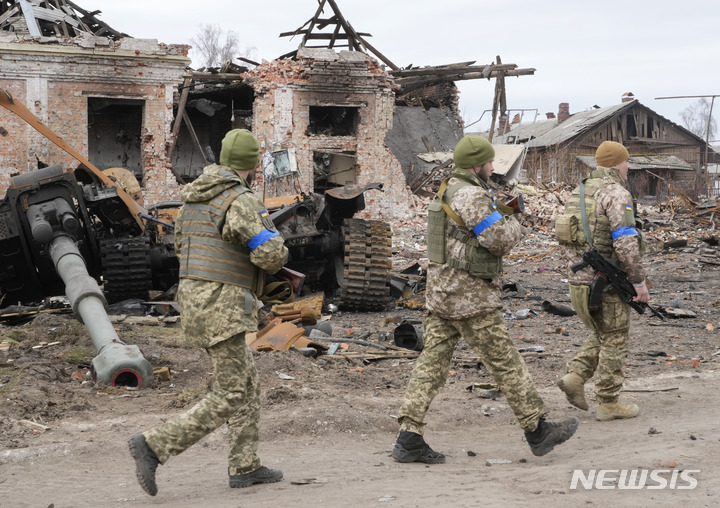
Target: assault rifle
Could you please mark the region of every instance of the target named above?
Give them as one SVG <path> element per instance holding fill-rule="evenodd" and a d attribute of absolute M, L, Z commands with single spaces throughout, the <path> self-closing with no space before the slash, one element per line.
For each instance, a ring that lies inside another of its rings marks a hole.
<path fill-rule="evenodd" d="M 591 285 L 588 307 L 591 312 L 600 309 L 602 293 L 608 282 L 611 286 L 611 290 L 620 296 L 622 300 L 633 308 L 640 314 L 644 314 L 646 306 L 650 311 L 664 321 L 664 316 L 656 309 L 647 303 L 633 302 L 633 297 L 637 295 L 634 286 L 628 279 L 626 273 L 606 258 L 597 250 L 593 248 L 582 252 L 582 261 L 576 263 L 571 266 L 573 273 L 589 266 L 595 270 L 595 277 Z"/>

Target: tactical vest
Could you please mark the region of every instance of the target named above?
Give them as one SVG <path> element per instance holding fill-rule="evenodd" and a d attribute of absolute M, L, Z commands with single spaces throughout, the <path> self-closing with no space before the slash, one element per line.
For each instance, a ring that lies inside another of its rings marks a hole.
<path fill-rule="evenodd" d="M 597 169 L 591 173 L 590 177 L 585 181 L 585 203 L 586 215 L 592 242 L 601 254 L 610 258 L 613 254 L 613 239 L 609 219 L 605 215 L 597 216 L 597 196 L 600 191 L 609 185 L 615 183 L 603 169 Z M 558 242 L 562 245 L 579 251 L 586 250 L 591 247 L 583 230 L 581 214 L 579 187 L 574 189 L 567 203 L 565 213 L 556 217 L 555 232 Z"/>
<path fill-rule="evenodd" d="M 502 258 L 495 255 L 479 244 L 475 235 L 465 224 L 460 224 L 456 222 L 459 218 L 446 203 L 451 203 L 453 197 L 460 188 L 471 185 L 478 186 L 475 182 L 463 173 L 464 170 L 456 170 L 452 177 L 461 181 L 448 187 L 442 194 L 440 191 L 428 208 L 428 230 L 427 245 L 428 259 L 433 262 L 464 270 L 476 277 L 487 279 L 495 278 L 502 273 Z M 463 260 L 449 256 L 447 249 L 447 237 L 458 239 L 465 247 L 465 256 Z M 485 190 L 489 189 L 480 179 L 476 179 Z M 458 218 L 451 221 L 452 214 Z M 450 209 L 450 215 L 446 209 Z"/>
<path fill-rule="evenodd" d="M 260 290 L 261 277 L 259 268 L 250 262 L 250 248 L 224 241 L 221 234 L 227 211 L 235 199 L 250 189 L 239 184 L 224 191 L 209 201 L 200 203 L 185 203 L 180 211 L 176 222 L 183 237 L 178 255 L 180 267 L 179 277 L 231 284 L 248 289 L 257 294 Z"/>

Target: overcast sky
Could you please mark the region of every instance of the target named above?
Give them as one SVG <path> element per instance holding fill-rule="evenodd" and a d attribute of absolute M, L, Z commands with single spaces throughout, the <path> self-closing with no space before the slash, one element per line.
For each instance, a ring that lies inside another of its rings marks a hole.
<path fill-rule="evenodd" d="M 545 119 L 545 112 L 557 112 L 559 103 L 568 102 L 572 113 L 620 103 L 623 92 L 632 92 L 637 100 L 672 121 L 681 125 L 680 111 L 697 103 L 697 98 L 656 100 L 656 97 L 720 95 L 720 30 L 720 4 L 715 0 L 652 0 L 589 2 L 562 0 L 543 1 L 423 0 L 336 0 L 342 13 L 356 31 L 373 35 L 367 41 L 399 67 L 447 64 L 475 60 L 477 65 L 494 63 L 496 56 L 521 68 L 536 68 L 535 75 L 505 78 L 508 109 L 527 110 L 523 119 Z M 242 47 L 256 47 L 255 59 L 271 60 L 297 48 L 301 38 L 278 37 L 280 33 L 297 29 L 310 19 L 318 8 L 318 0 L 206 0 L 75 0 L 83 9 L 103 11 L 98 17 L 116 30 L 138 38 L 151 38 L 169 44 L 189 44 L 202 25 L 219 25 L 224 31 L 233 30 L 239 37 Z M 460 91 L 460 110 L 467 124 L 478 120 L 492 105 L 495 80 L 457 81 Z M 720 96 L 715 102 L 713 117 L 720 118 Z M 489 126 L 489 111 L 478 125 Z M 193 61 L 192 68 L 202 67 L 203 62 Z M 333 11 L 327 5 L 324 14 L 329 16 Z"/>

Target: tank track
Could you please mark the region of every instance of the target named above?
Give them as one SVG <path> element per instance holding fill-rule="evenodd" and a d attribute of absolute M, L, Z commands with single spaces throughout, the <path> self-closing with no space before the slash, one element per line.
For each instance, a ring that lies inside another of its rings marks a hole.
<path fill-rule="evenodd" d="M 344 248 L 344 268 L 339 300 L 339 306 L 345 309 L 359 311 L 377 311 L 384 310 L 390 301 L 390 281 L 392 234 L 390 225 L 385 222 L 359 219 L 345 219 L 343 226 Z"/>
<path fill-rule="evenodd" d="M 142 237 L 122 237 L 120 238 L 101 240 L 100 249 L 105 296 L 109 304 L 132 298 L 147 299 L 152 285 L 152 278 L 149 241 Z"/>

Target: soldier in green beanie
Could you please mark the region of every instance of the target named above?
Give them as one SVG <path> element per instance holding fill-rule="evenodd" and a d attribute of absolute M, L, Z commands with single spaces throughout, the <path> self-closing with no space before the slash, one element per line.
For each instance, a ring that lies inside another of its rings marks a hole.
<path fill-rule="evenodd" d="M 398 418 L 400 430 L 392 455 L 399 462 L 445 463 L 445 455 L 435 451 L 424 441 L 425 416 L 431 403 L 445 383 L 455 347 L 461 337 L 477 352 L 483 364 L 494 378 L 515 414 L 533 455 L 544 455 L 573 435 L 580 422 L 575 416 L 559 423 L 546 422 L 544 405 L 524 362 L 510 337 L 502 315 L 501 288 L 502 258 L 524 237 L 524 229 L 513 215 L 513 209 L 498 204 L 488 184 L 493 170 L 494 148 L 486 139 L 478 136 L 466 136 L 458 142 L 454 151 L 455 172 L 442 183 L 438 193 L 428 210 L 428 265 L 426 291 L 426 305 L 429 312 L 424 324 L 424 347 L 415 365 Z"/>
<path fill-rule="evenodd" d="M 157 495 L 156 467 L 178 454 L 227 422 L 230 445 L 228 460 L 229 485 L 233 488 L 280 481 L 283 477 L 282 472 L 263 466 L 257 454 L 259 438 L 260 386 L 252 355 L 245 341 L 245 333 L 258 330 L 258 300 L 265 272 L 274 273 L 287 261 L 288 251 L 259 197 L 250 190 L 249 182 L 258 163 L 259 143 L 252 133 L 241 128 L 227 133 L 222 142 L 220 165 L 213 164 L 206 167 L 201 176 L 184 188 L 181 193 L 183 204 L 175 225 L 175 246 L 180 264 L 180 279 L 177 296 L 180 305 L 183 341 L 186 346 L 205 348 L 213 363 L 214 381 L 212 390 L 188 412 L 174 417 L 146 432 L 132 436 L 129 441 L 130 451 L 136 463 L 136 476 L 145 493 Z"/>

